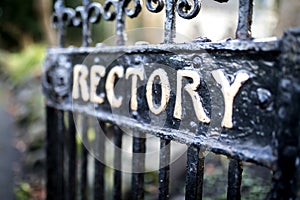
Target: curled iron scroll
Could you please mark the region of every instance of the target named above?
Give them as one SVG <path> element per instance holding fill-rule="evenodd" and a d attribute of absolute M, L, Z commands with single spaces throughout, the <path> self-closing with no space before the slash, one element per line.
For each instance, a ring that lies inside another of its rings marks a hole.
<path fill-rule="evenodd" d="M 146 0 L 146 6 L 149 11 L 156 13 L 160 12 L 164 7 L 164 1 L 162 0 Z"/>
<path fill-rule="evenodd" d="M 115 1 L 113 0 L 107 0 L 104 5 L 103 8 L 104 9 L 103 14 L 104 19 L 111 21 L 113 21 L 115 19 L 116 15 L 116 8 Z M 114 7 L 114 10 L 112 11 L 110 11 L 111 7 Z"/>
<path fill-rule="evenodd" d="M 201 2 L 200 2 L 197 0 L 193 0 L 193 4 L 192 4 L 187 0 L 178 0 L 176 8 L 179 16 L 185 19 L 191 19 L 197 16 L 200 10 L 201 6 Z"/>
<path fill-rule="evenodd" d="M 192 5 L 188 0 L 178 0 L 176 4 L 177 11 L 179 16 L 186 19 L 191 19 L 195 17 L 196 17 L 199 12 L 201 7 L 201 3 L 199 3 L 199 0 L 193 0 L 193 1 Z M 162 0 L 146 0 L 146 5 L 147 9 L 151 12 L 157 13 L 161 11 L 164 7 L 164 1 Z"/>
<path fill-rule="evenodd" d="M 126 15 L 131 18 L 137 17 L 141 10 L 142 9 L 141 2 L 140 0 L 132 0 L 134 1 L 134 5 L 133 9 L 128 8 L 128 6 L 131 0 L 124 0 L 124 6 Z"/>
<path fill-rule="evenodd" d="M 75 15 L 75 14 L 74 10 L 70 8 L 66 8 L 63 4 L 62 1 L 56 1 L 55 5 L 54 6 L 54 12 L 52 16 L 52 24 L 53 24 L 55 28 L 63 28 L 60 26 L 71 26 L 72 24 L 72 20 Z"/>
<path fill-rule="evenodd" d="M 191 19 L 197 16 L 201 8 L 201 0 L 178 0 L 176 4 L 176 9 L 179 16 L 186 19 Z M 146 0 L 146 5 L 147 9 L 151 12 L 157 13 L 161 11 L 164 7 L 164 0 Z M 213 0 L 221 3 L 227 2 L 230 0 Z"/>
<path fill-rule="evenodd" d="M 122 14 L 121 15 L 125 12 L 125 13 L 127 16 L 132 18 L 137 17 L 141 10 L 142 9 L 141 2 L 140 0 L 133 0 L 133 2 L 134 4 L 132 9 L 127 7 L 129 6 L 129 5 L 132 0 L 107 0 L 104 5 L 103 8 L 104 9 L 103 16 L 106 20 L 112 21 L 115 20 L 115 19 L 118 14 Z M 113 10 L 111 12 L 110 10 L 113 6 Z"/>
<path fill-rule="evenodd" d="M 75 9 L 75 15 L 72 21 L 74 27 L 75 26 L 81 26 L 84 20 L 85 20 L 90 23 L 97 23 L 100 21 L 103 11 L 103 9 L 100 3 L 93 2 L 93 3 L 88 4 L 86 8 L 84 6 L 80 6 Z"/>
<path fill-rule="evenodd" d="M 89 3 L 88 10 L 88 18 L 90 23 L 97 23 L 101 20 L 101 16 L 103 12 L 103 9 L 101 4 L 99 3 L 94 2 L 90 4 Z"/>

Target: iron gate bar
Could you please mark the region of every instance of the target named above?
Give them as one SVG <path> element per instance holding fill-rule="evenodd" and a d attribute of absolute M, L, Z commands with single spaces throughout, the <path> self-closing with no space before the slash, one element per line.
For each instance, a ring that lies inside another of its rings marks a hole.
<path fill-rule="evenodd" d="M 88 168 L 88 151 L 84 143 L 81 143 L 81 174 L 80 185 L 81 199 L 83 200 L 87 200 L 88 198 L 88 176 L 87 172 Z M 81 125 L 82 141 L 87 141 L 88 122 L 88 120 L 87 116 L 83 115 L 80 116 L 83 118 L 80 118 L 82 124 Z"/>
<path fill-rule="evenodd" d="M 238 25 L 236 30 L 236 34 L 235 34 L 237 39 L 247 40 L 251 39 L 251 34 L 252 36 L 251 29 L 253 13 L 253 0 L 239 0 L 239 12 Z M 243 164 L 241 161 L 237 160 L 230 159 L 229 163 L 228 172 L 228 178 L 227 195 L 227 199 L 241 199 L 241 193 L 240 189 L 241 189 L 242 174 Z"/>
<path fill-rule="evenodd" d="M 74 121 L 73 114 L 70 110 L 68 113 L 68 141 L 68 168 L 68 181 L 66 193 L 67 197 L 66 199 L 72 200 L 76 198 L 77 194 L 77 153 L 76 134 L 76 129 Z"/>
<path fill-rule="evenodd" d="M 95 165 L 94 187 L 94 199 L 105 199 L 105 165 L 102 161 L 106 160 L 105 159 L 105 135 L 103 135 L 107 133 L 107 127 L 105 123 L 101 120 L 98 119 L 98 124 L 95 125 L 96 137 L 95 143 L 96 149 L 96 154 L 97 154 L 94 159 Z M 101 130 L 100 131 L 98 125 L 100 125 Z M 99 132 L 103 130 L 103 133 Z"/>
<path fill-rule="evenodd" d="M 187 154 L 187 160 L 186 173 L 187 171 L 186 180 L 186 184 L 185 199 L 188 200 L 201 200 L 202 198 L 203 184 L 204 166 L 204 162 L 205 158 L 203 150 L 199 147 L 197 146 L 191 145 L 188 147 Z"/>
<path fill-rule="evenodd" d="M 50 107 L 46 105 L 46 134 L 47 140 L 46 155 L 47 159 L 46 163 L 47 169 L 47 178 L 46 182 L 47 194 L 47 199 L 55 199 L 60 200 L 65 199 L 65 195 L 64 164 L 64 134 L 65 130 L 64 119 L 64 110 L 58 110 L 50 106 Z M 66 33 L 65 30 L 65 26 L 69 21 L 65 21 L 64 13 L 65 14 L 69 13 L 70 10 L 65 8 L 62 0 L 58 0 L 55 4 L 55 8 L 56 14 L 53 15 L 53 22 L 57 25 L 59 37 L 59 47 L 64 47 L 65 43 L 65 37 Z"/>
<path fill-rule="evenodd" d="M 166 139 L 160 139 L 160 148 L 159 167 L 159 199 L 162 200 L 168 200 L 169 198 L 169 184 L 170 168 L 170 164 L 169 166 L 170 160 L 170 151 L 171 141 Z"/>
<path fill-rule="evenodd" d="M 116 146 L 114 153 L 114 176 L 113 199 L 116 200 L 121 200 L 122 198 L 122 171 L 118 169 L 122 169 L 122 155 L 120 149 L 122 149 L 122 135 L 123 135 L 122 131 L 119 127 L 115 126 L 114 127 L 114 143 Z"/>
<path fill-rule="evenodd" d="M 146 140 L 145 136 L 142 136 L 142 134 L 137 132 L 136 135 L 133 135 L 133 142 L 132 149 L 133 147 L 132 153 L 133 151 L 132 166 L 132 182 L 131 189 L 132 187 L 131 194 L 131 199 L 134 200 L 140 200 L 144 199 L 144 181 L 145 161 L 146 144 Z"/>
<path fill-rule="evenodd" d="M 238 24 L 236 32 L 236 38 L 243 39 L 247 39 L 251 38 L 251 28 L 253 12 L 253 0 L 239 0 L 239 13 Z"/>
<path fill-rule="evenodd" d="M 227 195 L 227 199 L 234 200 L 239 200 L 241 199 L 241 195 L 240 191 L 242 178 L 242 170 L 243 172 L 242 162 L 237 160 L 230 159 L 229 163 L 228 174 L 228 178 Z"/>
<path fill-rule="evenodd" d="M 165 27 L 164 43 L 173 43 L 173 39 L 175 38 L 176 29 L 175 26 L 175 3 L 173 1 L 169 0 L 167 0 L 166 3 L 166 15 L 164 29 Z"/>
<path fill-rule="evenodd" d="M 239 0 L 239 10 L 238 25 L 236 31 L 236 38 L 238 39 L 247 40 L 251 39 L 252 33 L 251 34 L 251 29 L 253 14 L 253 4 L 254 4 L 253 0 Z M 241 185 L 242 175 L 243 164 L 242 162 L 238 160 L 230 159 L 228 171 L 228 182 L 227 195 L 227 199 L 238 200 L 242 199 L 241 198 L 240 189 Z"/>
<path fill-rule="evenodd" d="M 46 135 L 47 143 L 46 151 L 47 157 L 46 165 L 47 169 L 47 181 L 46 185 L 47 191 L 47 199 L 52 199 L 63 200 L 65 195 L 64 190 L 64 165 L 63 167 L 64 160 L 64 156 L 63 158 L 64 153 L 63 149 L 64 145 L 63 136 L 64 131 L 63 116 L 63 111 L 58 110 L 54 108 L 46 106 L 46 113 L 47 131 Z"/>

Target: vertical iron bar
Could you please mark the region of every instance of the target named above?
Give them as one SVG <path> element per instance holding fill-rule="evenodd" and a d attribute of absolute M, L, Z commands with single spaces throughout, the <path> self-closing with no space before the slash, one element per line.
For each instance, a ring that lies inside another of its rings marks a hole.
<path fill-rule="evenodd" d="M 120 128 L 115 125 L 114 128 L 114 141 L 116 148 L 115 146 L 114 157 L 114 180 L 113 195 L 113 199 L 116 200 L 121 200 L 122 198 L 122 174 L 121 170 L 122 166 L 121 162 L 122 158 L 121 152 L 122 144 L 122 132 Z"/>
<path fill-rule="evenodd" d="M 116 25 L 116 37 L 117 35 L 116 44 L 119 46 L 121 46 L 125 44 L 125 22 L 126 22 L 125 18 L 125 14 L 123 10 L 123 3 L 119 2 L 117 5 L 117 9 L 115 9 L 119 12 L 117 12 Z M 124 1 L 126 0 L 121 0 Z"/>
<path fill-rule="evenodd" d="M 132 170 L 133 170 L 132 174 L 131 199 L 134 200 L 140 200 L 144 199 L 144 175 L 145 163 L 146 139 L 143 137 L 133 136 L 133 151 Z"/>
<path fill-rule="evenodd" d="M 97 155 L 94 161 L 95 163 L 95 170 L 94 189 L 94 199 L 97 200 L 99 199 L 104 200 L 105 182 L 104 183 L 105 170 L 105 166 L 103 162 L 105 159 L 105 136 L 107 129 L 106 130 L 106 125 L 104 122 L 100 121 L 99 122 L 100 128 L 103 130 L 98 130 L 100 129 L 96 128 L 97 131 L 96 136 L 96 153 Z"/>
<path fill-rule="evenodd" d="M 238 24 L 236 34 L 236 38 L 242 39 L 246 39 L 251 38 L 251 26 L 252 22 L 253 6 L 253 0 L 239 0 L 239 13 Z"/>
<path fill-rule="evenodd" d="M 69 143 L 68 148 L 68 183 L 66 195 L 67 195 L 68 199 L 72 200 L 76 198 L 76 192 L 77 174 L 77 159 L 76 152 L 77 154 L 76 137 L 76 130 L 74 121 L 73 116 L 73 114 L 70 110 L 68 113 L 68 139 Z"/>
<path fill-rule="evenodd" d="M 240 200 L 241 198 L 240 190 L 241 184 L 243 167 L 242 162 L 238 160 L 230 159 L 228 171 L 228 182 L 227 195 L 227 199 L 234 200 Z"/>
<path fill-rule="evenodd" d="M 64 124 L 64 112 L 60 110 L 46 106 L 46 118 L 47 124 L 46 131 L 47 143 L 46 152 L 47 162 L 47 181 L 46 185 L 47 191 L 47 200 L 55 199 L 59 200 L 65 198 L 64 187 L 64 133 L 65 129 Z M 59 47 L 63 47 L 65 44 L 65 32 L 64 23 L 62 19 L 63 15 L 64 4 L 63 0 L 58 0 L 55 2 L 54 9 L 58 16 L 58 29 Z"/>
<path fill-rule="evenodd" d="M 64 26 L 64 22 L 62 21 L 64 20 L 59 20 L 58 29 L 59 45 L 61 47 L 65 46 L 65 38 L 66 32 Z M 57 0 L 58 7 L 60 8 L 57 8 L 62 10 L 63 8 L 63 0 Z M 61 18 L 62 19 L 62 15 Z"/>
<path fill-rule="evenodd" d="M 159 199 L 162 200 L 168 200 L 169 198 L 169 185 L 170 163 L 170 140 L 161 139 L 160 142 L 160 158 L 159 177 Z"/>
<path fill-rule="evenodd" d="M 88 184 L 87 170 L 88 164 L 88 151 L 85 146 L 84 143 L 87 142 L 87 134 L 88 124 L 88 120 L 87 116 L 82 115 L 82 142 L 81 146 L 82 150 L 81 151 L 81 186 L 80 184 L 81 198 L 83 200 L 87 200 L 88 198 L 87 184 Z"/>
<path fill-rule="evenodd" d="M 64 153 L 63 149 L 64 143 L 63 139 L 64 137 L 63 132 L 64 134 L 64 115 L 63 111 L 58 110 L 54 108 L 47 106 L 46 109 L 47 131 L 47 145 L 46 149 L 47 159 L 47 199 L 50 200 L 55 199 L 60 200 L 64 199 L 64 161 Z"/>
<path fill-rule="evenodd" d="M 81 149 L 82 147 L 82 151 L 81 162 L 82 162 L 81 167 L 81 195 L 82 200 L 86 200 L 88 197 L 88 185 L 87 187 L 88 181 L 87 171 L 88 163 L 88 151 L 85 146 L 82 142 Z M 90 46 L 91 40 L 91 32 L 90 25 L 88 21 L 88 12 L 89 0 L 82 0 L 82 4 L 84 8 L 84 12 L 82 14 L 82 47 L 86 47 Z M 87 141 L 88 117 L 84 116 L 83 115 L 82 124 L 82 141 L 88 142 Z"/>
<path fill-rule="evenodd" d="M 187 165 L 186 186 L 186 190 L 185 199 L 188 200 L 201 200 L 202 198 L 203 183 L 204 165 L 204 159 L 205 159 L 203 151 L 200 150 L 200 148 L 192 145 L 188 147 L 187 156 Z"/>
<path fill-rule="evenodd" d="M 57 0 L 54 5 L 55 12 L 57 15 L 58 19 L 57 23 L 58 35 L 58 42 L 60 47 L 66 46 L 65 45 L 65 39 L 66 31 L 64 26 L 65 26 L 63 18 L 63 11 L 65 7 L 64 4 L 63 0 Z"/>
<path fill-rule="evenodd" d="M 173 43 L 173 39 L 175 38 L 175 23 L 176 25 L 175 16 L 175 8 L 177 0 L 166 0 L 166 16 L 164 28 L 165 27 L 164 33 L 165 31 L 164 38 L 164 43 Z"/>
<path fill-rule="evenodd" d="M 91 30 L 88 17 L 88 7 L 90 3 L 90 1 L 88 0 L 83 0 L 82 3 L 84 7 L 84 12 L 82 14 L 82 22 L 83 20 L 82 27 L 82 45 L 83 47 L 87 47 L 90 46 L 92 41 L 91 36 Z"/>

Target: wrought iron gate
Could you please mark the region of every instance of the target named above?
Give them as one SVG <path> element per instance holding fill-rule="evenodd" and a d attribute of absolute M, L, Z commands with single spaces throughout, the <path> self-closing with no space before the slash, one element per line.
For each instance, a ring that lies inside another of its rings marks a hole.
<path fill-rule="evenodd" d="M 65 7 L 63 0 L 57 0 L 54 7 L 53 22 L 58 30 L 59 38 L 59 47 L 48 48 L 43 73 L 43 92 L 46 97 L 47 131 L 47 199 L 76 199 L 79 186 L 81 199 L 87 199 L 88 144 L 81 144 L 81 161 L 79 166 L 77 158 L 78 149 L 74 116 L 80 123 L 83 143 L 87 140 L 89 127 L 94 127 L 97 133 L 93 139 L 95 147 L 93 199 L 105 199 L 105 175 L 106 165 L 102 162 L 110 152 L 105 152 L 105 138 L 109 131 L 116 147 L 113 161 L 114 175 L 113 200 L 122 198 L 122 153 L 122 138 L 124 129 L 133 131 L 132 142 L 132 166 L 131 199 L 143 199 L 145 152 L 146 138 L 141 134 L 151 134 L 160 138 L 159 175 L 159 199 L 169 199 L 170 142 L 175 141 L 188 145 L 187 154 L 185 199 L 202 199 L 205 150 L 228 156 L 230 160 L 228 172 L 227 199 L 241 199 L 240 188 L 242 180 L 242 160 L 264 166 L 273 172 L 273 187 L 267 198 L 272 199 L 296 199 L 299 191 L 299 173 L 300 81 L 300 29 L 288 30 L 281 39 L 265 40 L 258 40 L 251 38 L 251 31 L 253 0 L 240 0 L 236 39 L 222 42 L 212 42 L 206 39 L 199 39 L 189 43 L 179 44 L 174 42 L 175 32 L 175 15 L 187 19 L 195 18 L 200 10 L 200 1 L 146 0 L 146 9 L 151 12 L 161 12 L 165 9 L 164 43 L 159 45 L 143 44 L 125 47 L 125 17 L 135 18 L 141 12 L 142 6 L 140 0 L 107 0 L 103 5 L 85 0 L 75 9 Z M 116 21 L 116 46 L 105 46 L 91 47 L 91 24 L 100 22 L 101 18 Z M 82 28 L 82 47 L 65 47 L 66 26 L 77 26 Z M 150 113 L 155 116 L 160 116 L 162 112 L 166 113 L 162 127 L 152 123 Z M 91 116 L 98 119 L 91 124 Z M 187 120 L 189 125 L 180 128 Z M 105 134 L 99 134 L 99 126 Z M 227 0 L 215 0 L 222 3 Z M 118 112 L 123 108 L 127 112 Z M 77 181 L 77 172 L 81 178 Z M 171 73 L 165 67 L 171 68 Z"/>

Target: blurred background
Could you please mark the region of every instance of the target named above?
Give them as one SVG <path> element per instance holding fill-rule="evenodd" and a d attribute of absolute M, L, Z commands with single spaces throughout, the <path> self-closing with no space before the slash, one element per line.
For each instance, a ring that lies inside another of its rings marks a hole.
<path fill-rule="evenodd" d="M 40 76 L 46 48 L 57 44 L 57 33 L 50 23 L 54 0 L 0 0 L 0 7 L 0 144 L 0 199 L 45 199 L 45 178 L 44 174 L 45 162 L 45 125 L 44 102 L 41 90 Z M 215 41 L 234 37 L 238 14 L 238 1 L 234 0 L 221 4 L 211 0 L 203 0 L 201 10 L 198 16 L 190 21 L 177 17 L 177 32 L 189 40 L 199 37 L 207 37 Z M 286 28 L 300 26 L 300 0 L 259 0 L 255 1 L 253 27 L 253 37 L 258 38 L 275 36 L 280 37 Z M 207 158 L 205 178 L 207 188 L 204 192 L 206 199 L 224 199 L 226 195 L 226 188 L 220 192 L 217 185 L 226 186 L 226 180 L 225 176 L 227 163 L 221 158 L 216 159 L 211 155 Z M 261 199 L 270 187 L 270 182 L 264 182 L 266 177 L 270 178 L 270 174 L 266 175 L 263 169 L 259 170 L 261 176 L 253 166 L 246 164 L 244 176 L 243 189 L 244 198 L 253 199 Z M 136 19 L 127 19 L 127 30 L 145 27 L 152 27 L 163 28 L 164 12 L 154 14 L 147 11 L 144 4 L 142 13 Z M 115 23 L 102 20 L 99 24 L 93 26 L 93 37 L 94 45 L 102 42 L 114 35 Z M 81 46 L 81 28 L 68 28 L 67 45 Z M 65 5 L 73 8 L 81 4 L 80 0 L 68 0 Z M 150 183 L 148 189 L 151 194 L 151 173 L 148 179 Z M 147 36 L 143 39 L 151 42 L 151 37 Z M 251 173 L 256 175 L 250 179 Z"/>

